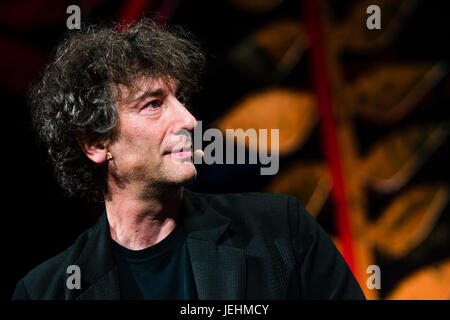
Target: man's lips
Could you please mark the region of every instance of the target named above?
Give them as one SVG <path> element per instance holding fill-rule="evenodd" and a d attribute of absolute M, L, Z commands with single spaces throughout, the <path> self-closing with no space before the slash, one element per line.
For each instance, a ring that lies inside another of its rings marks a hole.
<path fill-rule="evenodd" d="M 185 147 L 173 149 L 172 151 L 167 152 L 164 154 L 165 156 L 176 157 L 186 158 L 192 156 L 192 153 L 191 146 L 185 146 Z"/>
<path fill-rule="evenodd" d="M 189 151 L 182 150 L 176 153 L 169 153 L 168 155 L 171 157 L 185 158 L 189 158 L 192 157 L 192 153 L 189 149 Z"/>

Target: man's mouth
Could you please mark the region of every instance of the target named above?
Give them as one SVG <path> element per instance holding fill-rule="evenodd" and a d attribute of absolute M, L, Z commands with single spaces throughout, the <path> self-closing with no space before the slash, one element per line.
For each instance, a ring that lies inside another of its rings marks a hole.
<path fill-rule="evenodd" d="M 176 148 L 170 152 L 166 153 L 165 156 L 180 158 L 188 158 L 192 157 L 192 153 L 191 146 L 187 146 L 180 148 Z"/>

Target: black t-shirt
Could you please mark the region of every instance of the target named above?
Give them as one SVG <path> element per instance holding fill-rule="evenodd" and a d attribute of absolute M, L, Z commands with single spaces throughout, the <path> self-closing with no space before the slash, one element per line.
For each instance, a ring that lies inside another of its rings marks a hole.
<path fill-rule="evenodd" d="M 119 271 L 120 290 L 122 299 L 130 299 L 137 300 L 141 299 L 150 300 L 188 300 L 197 299 L 197 295 L 192 270 L 190 264 L 185 238 L 186 236 L 182 226 L 177 225 L 174 229 L 166 238 L 154 245 L 145 249 L 136 251 L 125 248 L 112 240 L 114 254 Z"/>

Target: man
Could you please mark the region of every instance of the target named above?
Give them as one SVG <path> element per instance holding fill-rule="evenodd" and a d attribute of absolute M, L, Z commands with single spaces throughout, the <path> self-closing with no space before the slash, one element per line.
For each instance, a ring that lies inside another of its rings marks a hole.
<path fill-rule="evenodd" d="M 182 100 L 197 89 L 204 62 L 203 54 L 184 31 L 159 28 L 147 20 L 143 20 L 120 32 L 110 28 L 95 28 L 69 35 L 58 48 L 42 79 L 30 93 L 34 126 L 47 146 L 60 184 L 72 195 L 103 198 L 106 210 L 95 226 L 83 233 L 70 248 L 35 268 L 20 280 L 13 295 L 13 299 L 365 299 L 345 262 L 323 230 L 293 197 L 258 193 L 218 195 L 198 194 L 183 187 L 196 178 L 196 170 L 192 160 L 191 134 L 197 122 Z M 78 271 L 78 280 L 70 274 L 67 270 Z"/>

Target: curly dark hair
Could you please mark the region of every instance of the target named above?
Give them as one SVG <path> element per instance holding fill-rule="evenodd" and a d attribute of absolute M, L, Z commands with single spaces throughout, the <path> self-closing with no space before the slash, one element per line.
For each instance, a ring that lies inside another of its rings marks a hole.
<path fill-rule="evenodd" d="M 33 126 L 41 140 L 45 143 L 54 166 L 56 178 L 62 187 L 72 196 L 102 198 L 103 194 L 101 166 L 97 165 L 86 157 L 79 145 L 77 139 L 82 137 L 91 141 L 104 141 L 112 138 L 119 115 L 115 105 L 118 99 L 117 86 L 121 84 L 133 89 L 133 85 L 143 76 L 167 79 L 175 79 L 179 84 L 184 96 L 188 97 L 194 92 L 198 90 L 205 63 L 205 56 L 197 40 L 188 32 L 180 26 L 158 26 L 150 20 L 144 18 L 120 31 L 114 26 L 92 26 L 84 27 L 79 31 L 70 31 L 56 49 L 51 61 L 45 69 L 42 76 L 30 90 L 29 95 Z"/>

